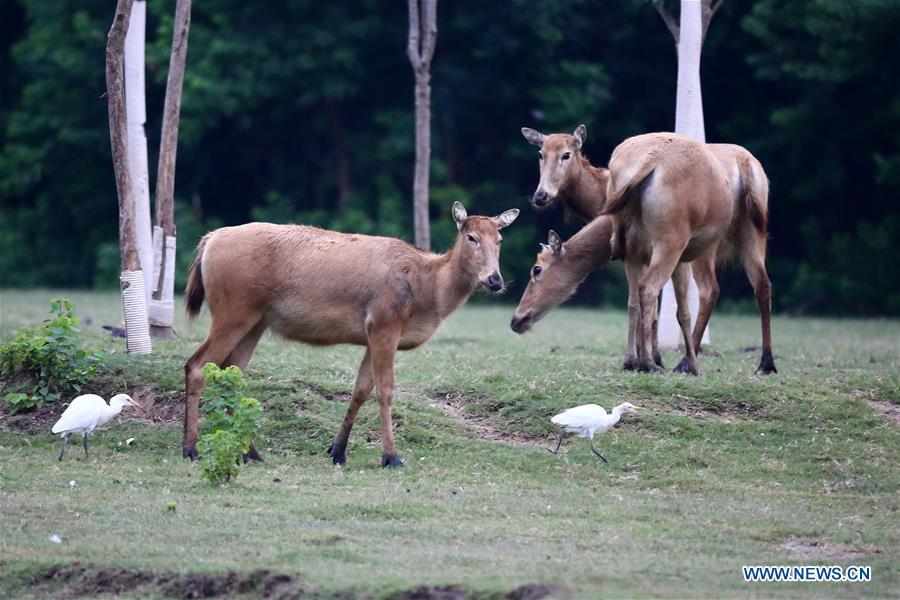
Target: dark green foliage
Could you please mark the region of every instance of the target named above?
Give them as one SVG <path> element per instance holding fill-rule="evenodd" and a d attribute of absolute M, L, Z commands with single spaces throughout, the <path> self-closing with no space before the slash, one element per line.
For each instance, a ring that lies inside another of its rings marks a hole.
<path fill-rule="evenodd" d="M 194 5 L 183 102 L 176 194 L 179 251 L 177 285 L 183 285 L 193 246 L 206 229 L 255 219 L 305 223 L 342 230 L 411 238 L 411 181 L 413 161 L 413 79 L 406 55 L 406 6 L 403 2 L 286 0 L 261 7 L 232 0 L 213 0 Z M 877 275 L 890 271 L 900 246 L 896 233 L 896 198 L 900 190 L 900 38 L 900 4 L 894 0 L 728 0 L 714 18 L 703 50 L 703 94 L 708 139 L 743 144 L 759 157 L 772 179 L 770 260 L 776 310 L 898 314 L 896 278 Z M 673 127 L 677 61 L 671 36 L 648 0 L 515 0 L 499 3 L 457 0 L 439 5 L 438 40 L 433 68 L 432 233 L 435 249 L 447 249 L 455 232 L 448 215 L 451 201 L 461 200 L 472 214 L 496 213 L 514 206 L 525 212 L 506 233 L 502 266 L 514 299 L 523 286 L 538 242 L 552 226 L 568 237 L 581 223 L 562 224 L 562 211 L 536 212 L 526 205 L 539 177 L 535 151 L 518 133 L 523 124 L 546 131 L 570 131 L 582 121 L 589 127 L 585 151 L 595 163 L 604 164 L 614 146 L 629 135 Z M 104 43 L 112 11 L 107 1 L 4 1 L 0 39 L 0 286 L 114 286 L 118 270 L 117 223 L 103 78 Z M 151 192 L 153 188 L 174 1 L 149 3 L 147 59 Z M 587 281 L 578 297 L 623 306 L 623 271 L 616 265 Z M 752 295 L 742 274 L 723 278 L 723 302 L 753 308 Z"/>
<path fill-rule="evenodd" d="M 247 386 L 238 367 L 232 366 L 222 369 L 212 363 L 207 363 L 203 369 L 204 377 L 206 382 L 203 394 L 205 416 L 204 427 L 210 432 L 201 436 L 200 445 L 204 477 L 213 484 L 228 482 L 238 476 L 238 465 L 251 446 L 252 440 L 258 429 L 258 422 L 263 410 L 256 399 L 244 396 Z"/>
<path fill-rule="evenodd" d="M 41 326 L 31 330 L 20 329 L 11 341 L 0 347 L 0 375 L 5 382 L 3 387 L 9 389 L 4 397 L 11 412 L 20 412 L 32 409 L 45 402 L 59 401 L 61 395 L 80 392 L 83 385 L 88 383 L 103 365 L 104 356 L 101 352 L 83 348 L 79 342 L 79 322 L 71 302 L 64 298 L 55 298 L 50 304 L 54 318 L 45 320 Z"/>

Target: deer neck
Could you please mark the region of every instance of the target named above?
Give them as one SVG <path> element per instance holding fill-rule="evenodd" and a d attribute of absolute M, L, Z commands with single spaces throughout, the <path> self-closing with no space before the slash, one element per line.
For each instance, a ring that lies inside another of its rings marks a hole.
<path fill-rule="evenodd" d="M 592 271 L 606 265 L 611 259 L 611 237 L 613 229 L 611 217 L 604 215 L 595 218 L 567 241 L 564 246 L 567 254 L 567 263 L 572 271 L 582 280 Z"/>
<path fill-rule="evenodd" d="M 579 167 L 576 171 L 571 183 L 566 190 L 564 195 L 566 204 L 570 211 L 586 221 L 590 221 L 601 213 L 606 201 L 606 192 L 609 175 L 609 169 L 594 167 L 584 157 L 579 154 L 577 159 Z"/>
<path fill-rule="evenodd" d="M 478 284 L 477 274 L 470 272 L 462 257 L 461 246 L 464 242 L 463 237 L 458 236 L 455 244 L 449 251 L 436 257 L 435 266 L 435 297 L 436 307 L 441 319 L 445 318 L 467 300 L 475 290 Z"/>

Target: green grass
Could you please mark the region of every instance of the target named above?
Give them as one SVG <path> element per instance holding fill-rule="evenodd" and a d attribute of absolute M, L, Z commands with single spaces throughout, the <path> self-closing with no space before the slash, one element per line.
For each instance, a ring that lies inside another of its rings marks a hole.
<path fill-rule="evenodd" d="M 511 306 L 483 306 L 460 309 L 425 347 L 398 356 L 394 431 L 407 467 L 393 472 L 380 468 L 379 426 L 373 401 L 361 410 L 344 469 L 332 466 L 325 452 L 341 420 L 362 349 L 354 347 L 312 348 L 265 336 L 245 376 L 265 409 L 260 444 L 266 463 L 245 466 L 236 482 L 221 488 L 204 483 L 196 466 L 180 458 L 180 424 L 152 425 L 127 418 L 92 436 L 92 459 L 85 464 L 75 446 L 57 463 L 58 437 L 22 433 L 0 419 L 0 482 L 2 486 L 0 596 L 71 592 L 78 579 L 37 581 L 51 565 L 79 563 L 91 569 L 121 569 L 162 574 L 270 571 L 294 576 L 293 587 L 315 595 L 349 592 L 380 596 L 422 585 L 456 585 L 475 594 L 498 594 L 527 583 L 559 584 L 570 597 L 675 596 L 888 597 L 900 590 L 900 435 L 897 423 L 870 407 L 870 402 L 900 403 L 900 325 L 897 321 L 775 318 L 773 326 L 778 376 L 753 375 L 760 355 L 743 349 L 758 344 L 758 320 L 750 316 L 713 316 L 712 337 L 720 356 L 700 356 L 701 377 L 621 373 L 626 325 L 624 311 L 559 309 L 522 338 L 508 331 Z M 67 292 L 79 315 L 93 321 L 83 328 L 86 341 L 111 353 L 108 370 L 92 390 L 105 396 L 146 384 L 161 398 L 181 398 L 183 364 L 206 334 L 204 317 L 191 329 L 178 323 L 179 341 L 156 342 L 152 357 L 125 356 L 123 340 L 110 338 L 99 326 L 119 323 L 121 307 L 116 293 Z M 596 440 L 610 464 L 599 462 L 583 440 L 567 440 L 559 457 L 545 452 L 554 430 L 548 418 L 565 407 L 593 401 L 608 407 L 625 400 L 647 409 Z M 744 584 L 740 568 L 744 564 L 809 564 L 872 565 L 873 581 L 865 584 Z M 0 297 L 0 341 L 44 318 L 52 291 L 7 292 Z M 517 440 L 535 440 L 531 445 L 479 440 L 480 430 L 434 407 L 430 400 L 443 394 L 464 395 L 466 412 Z M 792 538 L 818 543 L 825 556 L 804 557 L 783 546 Z M 119 595 L 161 594 L 159 586 L 117 590 Z M 137 440 L 126 452 L 115 449 L 126 436 Z M 674 367 L 678 354 L 666 353 L 666 364 Z"/>

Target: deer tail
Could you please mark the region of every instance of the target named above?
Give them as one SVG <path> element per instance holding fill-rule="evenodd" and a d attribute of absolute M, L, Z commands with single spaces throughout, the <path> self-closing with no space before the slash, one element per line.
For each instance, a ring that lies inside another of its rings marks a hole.
<path fill-rule="evenodd" d="M 607 199 L 601 214 L 612 214 L 621 211 L 635 194 L 634 193 L 641 184 L 651 175 L 655 168 L 657 161 L 650 160 L 648 156 L 641 165 L 626 181 L 616 182 L 611 171 L 608 182 L 607 195 Z"/>
<path fill-rule="evenodd" d="M 194 259 L 189 272 L 188 281 L 185 294 L 186 306 L 188 317 L 188 322 L 191 322 L 199 313 L 205 298 L 205 292 L 203 284 L 202 271 L 202 261 L 205 248 L 211 234 L 207 234 L 200 241 L 197 246 Z"/>
<path fill-rule="evenodd" d="M 754 165 L 754 161 L 746 160 L 740 166 L 744 210 L 756 229 L 762 234 L 766 234 L 768 222 L 768 202 L 769 184 L 767 176 L 758 165 Z"/>

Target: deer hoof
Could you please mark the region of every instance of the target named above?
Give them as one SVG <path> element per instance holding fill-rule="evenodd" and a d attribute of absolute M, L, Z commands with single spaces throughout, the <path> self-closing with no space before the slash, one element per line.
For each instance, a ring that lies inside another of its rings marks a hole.
<path fill-rule="evenodd" d="M 328 453 L 332 458 L 333 464 L 338 465 L 342 465 L 346 463 L 346 458 L 345 454 L 346 450 L 346 445 L 337 445 L 333 444 L 328 448 Z"/>
<path fill-rule="evenodd" d="M 405 465 L 397 454 L 393 454 L 383 453 L 382 458 L 381 465 L 384 467 L 395 468 L 399 468 Z"/>
<path fill-rule="evenodd" d="M 195 446 L 189 446 L 185 445 L 187 446 L 183 446 L 183 458 L 189 458 L 192 462 L 198 458 L 198 452 Z"/>
<path fill-rule="evenodd" d="M 655 352 L 657 353 L 654 353 L 653 359 L 655 363 L 661 370 L 665 370 L 665 367 L 662 360 L 661 354 L 659 352 Z"/>
<path fill-rule="evenodd" d="M 756 372 L 764 374 L 774 374 L 778 372 L 776 368 L 774 363 L 774 359 L 771 353 L 764 353 L 762 357 L 758 368 Z"/>
<path fill-rule="evenodd" d="M 643 361 L 638 361 L 636 365 L 636 370 L 641 371 L 639 372 L 658 373 L 662 371 L 662 370 L 656 363 L 651 360 L 645 360 Z"/>
<path fill-rule="evenodd" d="M 255 447 L 251 445 L 247 453 L 243 454 L 243 459 L 244 465 L 250 461 L 265 462 L 261 456 L 255 448 Z"/>
<path fill-rule="evenodd" d="M 690 362 L 687 358 L 683 358 L 679 363 L 673 370 L 673 372 L 678 373 L 683 373 L 695 375 L 700 375 L 695 363 Z"/>

